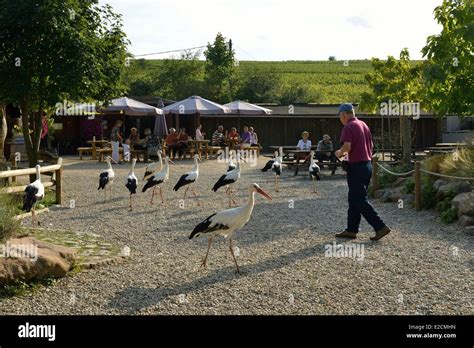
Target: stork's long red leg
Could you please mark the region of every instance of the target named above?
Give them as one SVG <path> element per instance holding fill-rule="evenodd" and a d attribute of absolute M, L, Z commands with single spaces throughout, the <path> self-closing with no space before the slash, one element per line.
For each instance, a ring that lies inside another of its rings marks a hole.
<path fill-rule="evenodd" d="M 155 188 L 153 187 L 151 200 L 150 203 L 153 204 L 153 201 L 155 193 Z"/>
<path fill-rule="evenodd" d="M 236 258 L 233 250 L 232 239 L 233 238 L 229 238 L 229 249 L 232 255 L 236 266 L 237 272 L 237 273 L 241 274 Z"/>
<path fill-rule="evenodd" d="M 209 237 L 208 240 L 208 247 L 207 252 L 205 256 L 205 257 L 202 262 L 201 267 L 204 267 L 206 270 L 207 264 L 207 260 L 210 249 L 212 244 L 213 238 L 214 237 Z"/>
<path fill-rule="evenodd" d="M 185 190 L 183 199 L 187 198 L 186 197 L 187 192 L 189 188 L 189 185 Z"/>
<path fill-rule="evenodd" d="M 132 194 L 130 193 L 129 202 L 129 206 L 131 212 L 133 210 L 132 203 Z"/>
<path fill-rule="evenodd" d="M 195 191 L 193 185 L 191 188 L 197 202 L 198 206 L 202 206 L 201 205 L 197 197 L 197 195 Z"/>
<path fill-rule="evenodd" d="M 164 202 L 163 196 L 162 193 L 162 189 L 160 185 L 160 194 L 162 202 L 163 205 Z"/>

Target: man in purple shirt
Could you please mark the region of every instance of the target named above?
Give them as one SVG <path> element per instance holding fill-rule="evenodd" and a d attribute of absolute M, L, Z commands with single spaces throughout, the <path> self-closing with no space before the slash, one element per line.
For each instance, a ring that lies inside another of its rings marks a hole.
<path fill-rule="evenodd" d="M 348 200 L 349 206 L 347 224 L 347 229 L 340 233 L 336 234 L 336 237 L 350 238 L 352 239 L 356 238 L 358 231 L 362 215 L 376 232 L 375 236 L 369 239 L 376 241 L 388 234 L 390 230 L 378 215 L 374 208 L 368 201 L 367 190 L 372 174 L 372 167 L 371 163 L 373 146 L 372 137 L 370 130 L 366 124 L 355 116 L 354 110 L 351 104 L 346 103 L 341 105 L 339 109 L 339 118 L 344 127 L 342 131 L 340 142 L 343 146 L 335 152 L 338 158 L 348 155 L 347 181 L 349 189 Z"/>

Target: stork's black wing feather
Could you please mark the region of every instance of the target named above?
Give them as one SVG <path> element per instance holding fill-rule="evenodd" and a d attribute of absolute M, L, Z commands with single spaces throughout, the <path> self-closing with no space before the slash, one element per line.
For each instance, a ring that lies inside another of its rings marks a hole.
<path fill-rule="evenodd" d="M 262 172 L 266 172 L 271 169 L 275 160 L 274 159 L 267 161 L 267 162 L 263 168 L 261 170 Z"/>
<path fill-rule="evenodd" d="M 163 182 L 163 180 L 158 181 L 154 181 L 153 178 L 153 177 L 151 177 L 144 186 L 142 190 L 142 192 L 145 192 L 147 189 L 157 185 Z"/>
<path fill-rule="evenodd" d="M 23 201 L 23 205 L 22 210 L 28 212 L 30 212 L 37 200 L 36 194 L 38 193 L 38 188 L 34 186 L 30 185 L 28 185 L 25 190 L 25 193 Z"/>
<path fill-rule="evenodd" d="M 180 188 L 193 182 L 194 181 L 188 180 L 187 179 L 188 175 L 187 174 L 183 174 L 185 175 L 182 175 L 176 184 L 173 189 L 174 191 L 178 191 L 179 189 Z"/>
<path fill-rule="evenodd" d="M 99 185 L 98 190 L 103 189 L 105 189 L 105 187 L 107 184 L 109 180 L 108 172 L 104 172 L 100 173 Z"/>
<path fill-rule="evenodd" d="M 135 179 L 129 178 L 128 178 L 125 186 L 126 186 L 130 193 L 131 194 L 136 194 L 137 185 L 137 181 Z"/>
<path fill-rule="evenodd" d="M 280 176 L 281 174 L 281 166 L 277 165 L 273 165 L 275 166 L 272 166 L 272 170 L 275 174 L 276 175 Z"/>
<path fill-rule="evenodd" d="M 194 237 L 198 237 L 200 234 L 213 232 L 219 230 L 224 230 L 229 229 L 229 227 L 225 225 L 221 224 L 217 224 L 211 227 L 212 221 L 211 219 L 217 214 L 215 213 L 208 217 L 202 222 L 197 225 L 194 229 L 189 237 L 190 240 Z"/>
<path fill-rule="evenodd" d="M 237 167 L 230 165 L 229 165 L 227 169 L 227 172 L 229 172 L 235 169 Z"/>
<path fill-rule="evenodd" d="M 220 187 L 228 185 L 234 183 L 235 181 L 231 179 L 226 179 L 226 175 L 222 175 L 219 179 L 215 184 L 212 189 L 212 191 L 216 192 Z"/>

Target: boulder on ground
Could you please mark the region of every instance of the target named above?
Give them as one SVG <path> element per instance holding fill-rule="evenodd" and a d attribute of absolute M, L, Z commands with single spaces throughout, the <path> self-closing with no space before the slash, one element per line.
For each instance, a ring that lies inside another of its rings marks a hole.
<path fill-rule="evenodd" d="M 448 182 L 447 181 L 442 179 L 440 179 L 436 180 L 433 184 L 433 186 L 437 191 L 439 190 L 441 186 L 446 185 Z"/>
<path fill-rule="evenodd" d="M 72 268 L 77 258 L 75 249 L 44 242 L 30 237 L 24 237 L 22 238 L 8 240 L 0 251 L 4 257 L 0 257 L 0 284 L 6 284 L 11 283 L 17 280 L 23 280 L 40 279 L 48 276 L 56 278 L 64 277 Z"/>
<path fill-rule="evenodd" d="M 464 227 L 471 226 L 473 226 L 474 224 L 474 217 L 469 216 L 465 215 L 461 215 L 458 220 L 460 225 Z"/>
<path fill-rule="evenodd" d="M 470 192 L 472 191 L 471 186 L 471 184 L 467 181 L 453 181 L 439 187 L 437 195 L 438 198 L 442 198 L 447 192 L 454 192 L 456 195 L 461 193 Z"/>
<path fill-rule="evenodd" d="M 467 193 L 462 193 L 454 197 L 452 201 L 452 208 L 453 208 L 457 209 L 458 217 L 465 215 L 474 217 L 474 192 L 465 192 Z"/>
<path fill-rule="evenodd" d="M 467 234 L 471 236 L 474 236 L 474 226 L 469 226 L 465 228 L 464 231 Z"/>

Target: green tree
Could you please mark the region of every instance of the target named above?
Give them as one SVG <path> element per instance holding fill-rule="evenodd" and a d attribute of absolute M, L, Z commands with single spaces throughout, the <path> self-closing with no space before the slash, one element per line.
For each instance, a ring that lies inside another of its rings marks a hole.
<path fill-rule="evenodd" d="M 121 17 L 113 12 L 109 5 L 99 6 L 97 0 L 67 0 L 63 1 L 49 0 L 24 0 L 20 1 L 0 0 L 0 75 L 2 79 L 0 86 L 0 102 L 18 105 L 22 113 L 23 132 L 30 166 L 36 165 L 39 148 L 43 112 L 49 112 L 55 109 L 55 104 L 63 100 L 76 101 L 87 101 L 91 100 L 106 101 L 121 94 L 124 86 L 120 83 L 120 77 L 124 67 L 128 42 L 122 28 Z"/>
<path fill-rule="evenodd" d="M 203 65 L 198 59 L 200 52 L 193 53 L 189 52 L 184 52 L 179 59 L 167 59 L 163 61 L 157 74 L 152 77 L 156 88 L 156 93 L 170 99 L 179 100 L 186 98 L 192 95 L 203 94 L 204 72 Z"/>
<path fill-rule="evenodd" d="M 426 45 L 421 51 L 428 60 L 424 70 L 427 99 L 432 110 L 440 116 L 450 115 L 472 115 L 474 111 L 474 66 L 474 4 L 472 0 L 444 0 L 442 4 L 435 9 L 434 14 L 437 21 L 442 27 L 441 34 L 428 36 Z"/>
<path fill-rule="evenodd" d="M 234 61 L 235 53 L 232 47 L 231 39 L 227 42 L 220 32 L 218 33 L 213 44 L 208 44 L 204 54 L 206 58 L 205 72 L 206 76 L 205 77 L 208 97 L 218 102 L 223 103 L 231 101 L 234 95 L 235 86 L 232 85 L 233 77 L 235 73 L 235 66 Z"/>
<path fill-rule="evenodd" d="M 399 60 L 390 55 L 386 61 L 382 61 L 376 58 L 372 59 L 372 63 L 373 71 L 366 74 L 365 78 L 371 90 L 362 94 L 360 108 L 365 111 L 370 112 L 381 111 L 382 103 L 390 103 L 399 105 L 400 132 L 400 136 L 402 148 L 402 159 L 404 163 L 409 163 L 411 159 L 412 135 L 412 120 L 407 116 L 402 114 L 401 103 L 413 103 L 420 102 L 420 98 L 422 86 L 421 69 L 421 64 L 411 64 L 408 49 L 402 49 Z"/>
<path fill-rule="evenodd" d="M 271 102 L 278 102 L 278 87 L 281 81 L 278 75 L 270 72 L 268 69 L 261 68 L 255 65 L 252 65 L 240 71 L 236 74 L 238 82 L 234 83 L 237 89 L 236 94 L 237 99 L 254 103 Z"/>

